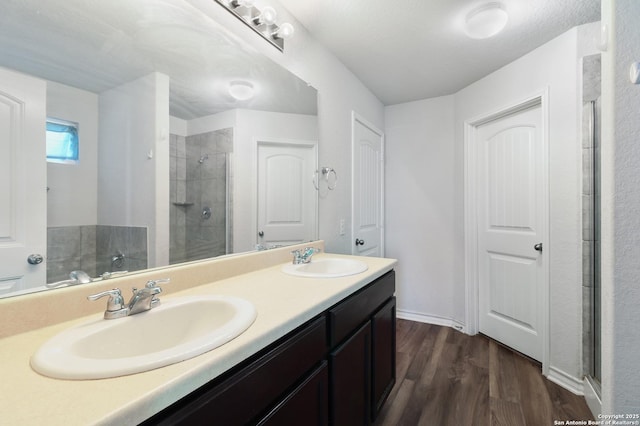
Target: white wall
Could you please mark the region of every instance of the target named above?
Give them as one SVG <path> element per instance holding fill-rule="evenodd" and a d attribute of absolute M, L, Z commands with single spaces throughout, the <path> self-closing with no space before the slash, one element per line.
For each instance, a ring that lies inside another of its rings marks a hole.
<path fill-rule="evenodd" d="M 60 119 L 78 123 L 79 143 L 79 163 L 73 164 L 47 163 L 47 185 L 50 189 L 47 195 L 47 227 L 61 226 L 95 225 L 97 220 L 97 181 L 98 165 L 97 160 L 98 138 L 98 96 L 93 93 L 57 83 L 47 81 L 47 117 Z"/>
<path fill-rule="evenodd" d="M 318 140 L 318 117 L 309 115 L 280 113 L 240 109 L 234 109 L 217 114 L 188 121 L 188 134 L 193 135 L 230 127 L 234 128 L 233 165 L 233 227 L 233 242 L 234 252 L 253 250 L 256 244 L 257 209 L 256 194 L 257 172 L 257 141 L 264 140 L 313 142 Z"/>
<path fill-rule="evenodd" d="M 98 191 L 100 195 L 98 202 L 98 225 L 148 226 L 148 251 L 149 267 L 168 265 L 169 261 L 169 178 L 169 80 L 168 76 L 157 72 L 100 94 L 99 162 Z"/>
<path fill-rule="evenodd" d="M 307 115 L 278 113 L 248 110 L 237 110 L 237 124 L 234 130 L 234 180 L 233 184 L 234 192 L 234 228 L 233 232 L 234 240 L 234 251 L 244 251 L 254 249 L 256 243 L 257 223 L 257 142 L 267 140 L 295 142 L 312 142 L 318 140 L 318 117 Z"/>
<path fill-rule="evenodd" d="M 233 128 L 236 126 L 237 116 L 237 109 L 232 109 L 220 113 L 194 119 L 187 121 L 187 133 L 183 136 L 194 135 L 214 131 L 227 128 Z"/>
<path fill-rule="evenodd" d="M 445 324 L 452 319 L 456 306 L 465 302 L 455 298 L 456 270 L 463 268 L 463 252 L 456 252 L 455 192 L 456 172 L 454 134 L 454 96 L 446 96 L 426 100 L 390 106 L 385 109 L 386 137 L 385 167 L 386 187 L 385 213 L 386 223 L 386 256 L 399 259 L 396 269 L 398 308 L 398 315 L 430 322 Z"/>
<path fill-rule="evenodd" d="M 350 238 L 351 232 L 351 111 L 354 110 L 378 128 L 384 128 L 384 112 L 382 103 L 330 52 L 312 37 L 304 27 L 275 0 L 268 0 L 269 5 L 276 9 L 279 15 L 279 21 L 292 23 L 295 27 L 295 34 L 291 39 L 287 40 L 284 53 L 278 51 L 216 3 L 209 0 L 187 0 L 192 4 L 234 33 L 259 52 L 264 54 L 310 84 L 318 90 L 319 165 L 333 167 L 341 178 L 338 187 L 319 201 L 319 237 L 325 240 L 327 252 L 351 253 L 352 242 Z M 343 236 L 339 236 L 339 222 L 343 217 L 346 221 L 348 228 Z M 267 4 L 265 0 L 256 0 L 256 6 L 261 7 Z"/>
<path fill-rule="evenodd" d="M 636 0 L 602 0 L 602 19 L 611 31 L 609 49 L 603 53 L 602 180 L 602 389 L 602 413 L 607 414 L 640 414 L 640 370 L 638 366 L 640 347 L 640 328 L 637 323 L 640 309 L 640 225 L 638 213 L 640 209 L 640 122 L 638 115 L 640 108 L 640 86 L 631 85 L 628 75 L 631 63 L 640 60 L 640 29 L 637 20 L 640 15 L 640 3 Z"/>
<path fill-rule="evenodd" d="M 550 240 L 547 245 L 550 255 L 550 302 L 551 340 L 550 361 L 551 373 L 569 387 L 579 388 L 581 381 L 582 326 L 581 263 L 581 210 L 580 187 L 581 183 L 579 117 L 579 55 L 596 53 L 592 40 L 598 29 L 597 23 L 571 30 L 450 97 L 439 98 L 386 107 L 387 155 L 387 222 L 388 256 L 400 258 L 398 269 L 398 312 L 434 322 L 465 324 L 464 209 L 464 122 L 497 111 L 549 89 L 549 118 Z"/>
<path fill-rule="evenodd" d="M 487 77 L 473 84 L 456 94 L 456 144 L 459 148 L 458 161 L 463 161 L 464 121 L 517 104 L 526 98 L 549 88 L 549 180 L 550 240 L 545 244 L 549 252 L 550 322 L 550 365 L 578 381 L 581 376 L 581 314 L 582 299 L 581 294 L 581 222 L 579 149 L 581 145 L 579 135 L 577 71 L 577 30 L 573 29 Z M 463 211 L 463 183 L 461 178 L 458 183 L 457 211 Z M 454 314 L 457 318 L 464 313 L 459 309 Z M 463 300 L 463 293 L 458 293 L 458 300 Z"/>

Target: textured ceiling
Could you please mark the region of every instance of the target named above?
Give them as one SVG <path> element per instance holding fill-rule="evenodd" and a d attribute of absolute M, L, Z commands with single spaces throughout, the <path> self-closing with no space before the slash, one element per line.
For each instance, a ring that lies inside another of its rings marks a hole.
<path fill-rule="evenodd" d="M 314 36 L 330 50 L 386 105 L 452 94 L 518 58 L 573 27 L 600 20 L 600 0 L 501 0 L 510 17 L 505 30 L 500 34 L 487 40 L 473 40 L 465 36 L 461 29 L 461 24 L 467 12 L 490 0 L 279 0 Z"/>
<path fill-rule="evenodd" d="M 68 0 L 0 0 L 0 66 L 97 93 L 154 72 L 166 73 L 170 78 L 170 114 L 179 118 L 192 119 L 235 108 L 243 108 L 268 111 L 316 114 L 316 91 L 304 82 L 269 59 L 255 52 L 235 38 L 225 29 L 184 0 L 110 0 L 106 1 Z M 234 80 L 245 80 L 253 83 L 256 89 L 256 97 L 247 101 L 237 101 L 228 94 L 228 83 Z"/>

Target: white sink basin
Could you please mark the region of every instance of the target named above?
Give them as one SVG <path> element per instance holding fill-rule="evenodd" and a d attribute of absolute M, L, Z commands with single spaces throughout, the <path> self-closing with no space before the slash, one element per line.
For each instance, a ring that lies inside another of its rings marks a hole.
<path fill-rule="evenodd" d="M 245 331 L 254 321 L 257 314 L 254 306 L 246 300 L 227 296 L 188 296 L 167 301 L 152 310 L 120 319 L 108 320 L 100 319 L 65 330 L 44 343 L 31 358 L 31 367 L 40 374 L 59 379 L 96 379 L 114 377 L 142 372 L 161 367 L 191 358 L 225 344 Z"/>
<path fill-rule="evenodd" d="M 282 271 L 288 274 L 296 276 L 316 278 L 333 278 L 354 275 L 366 271 L 369 266 L 365 263 L 356 259 L 338 258 L 322 258 L 318 259 L 314 259 L 310 262 L 305 264 L 294 264 L 290 263 L 283 266 Z"/>

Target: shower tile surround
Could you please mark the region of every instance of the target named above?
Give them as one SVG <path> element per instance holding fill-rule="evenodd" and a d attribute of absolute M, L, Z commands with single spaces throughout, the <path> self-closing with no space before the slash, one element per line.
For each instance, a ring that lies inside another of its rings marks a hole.
<path fill-rule="evenodd" d="M 591 137 L 591 102 L 599 99 L 601 92 L 601 56 L 598 54 L 584 57 L 582 67 L 583 94 L 582 125 L 582 172 L 583 176 L 582 191 L 582 254 L 583 276 L 582 285 L 583 307 L 583 373 L 589 374 L 594 361 L 593 350 L 593 319 L 594 275 L 593 266 L 594 251 L 600 240 L 594 231 L 594 203 L 596 195 L 593 187 L 594 177 L 593 159 L 600 144 L 600 135 L 598 129 L 595 134 L 596 144 Z M 599 114 L 596 114 L 596 129 L 600 128 Z"/>
<path fill-rule="evenodd" d="M 227 233 L 227 204 L 231 206 L 231 200 L 227 201 L 227 174 L 227 165 L 233 144 L 233 129 L 229 128 L 187 137 L 171 135 L 170 144 L 170 198 L 172 202 L 170 210 L 170 260 L 171 264 L 217 256 L 232 252 L 231 235 Z M 96 225 L 49 227 L 47 231 L 47 283 L 68 279 L 71 271 L 82 270 L 95 277 L 105 272 L 142 270 L 148 268 L 147 227 Z M 112 264 L 112 257 L 120 253 L 125 255 L 124 265 L 118 267 Z M 211 207 L 212 213 L 210 220 L 202 220 L 202 209 L 206 206 Z M 193 206 L 177 206 L 172 203 L 192 202 Z M 200 158 L 206 154 L 209 158 L 200 163 Z M 233 179 L 229 179 L 229 197 L 232 192 L 230 186 Z M 230 230 L 233 223 L 228 223 Z"/>
<path fill-rule="evenodd" d="M 172 203 L 170 209 L 170 260 L 171 264 L 223 255 L 233 251 L 231 232 L 232 227 L 230 207 L 233 202 L 228 198 L 232 191 L 232 183 L 229 157 L 233 150 L 233 128 L 228 128 L 186 137 L 171 134 L 170 139 L 170 199 Z M 203 217 L 203 210 L 207 207 L 211 208 L 211 216 L 207 219 Z"/>
<path fill-rule="evenodd" d="M 147 227 L 95 225 L 81 226 L 49 227 L 47 231 L 47 283 L 69 279 L 70 271 L 77 270 L 82 270 L 91 276 L 95 277 L 105 272 L 112 272 L 122 270 L 135 271 L 147 268 Z M 112 265 L 112 257 L 120 252 L 125 256 L 123 264 L 119 267 Z"/>

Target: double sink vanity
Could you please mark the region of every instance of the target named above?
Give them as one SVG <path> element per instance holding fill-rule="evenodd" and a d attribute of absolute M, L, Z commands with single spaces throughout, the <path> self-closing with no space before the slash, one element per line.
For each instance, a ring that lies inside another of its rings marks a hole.
<path fill-rule="evenodd" d="M 208 424 L 367 424 L 372 422 L 395 382 L 395 260 L 316 253 L 309 263 L 292 264 L 290 251 L 311 246 L 322 250 L 322 241 L 310 244 L 214 259 L 123 277 L 98 285 L 81 286 L 15 299 L 0 299 L 0 352 L 2 421 L 11 424 Z M 158 285 L 163 289 L 153 309 L 116 319 L 103 319 L 105 305 L 112 307 L 112 288 L 144 287 L 145 281 L 150 289 Z M 92 302 L 85 298 L 105 291 L 110 299 Z M 157 285 L 158 279 L 171 280 Z"/>

